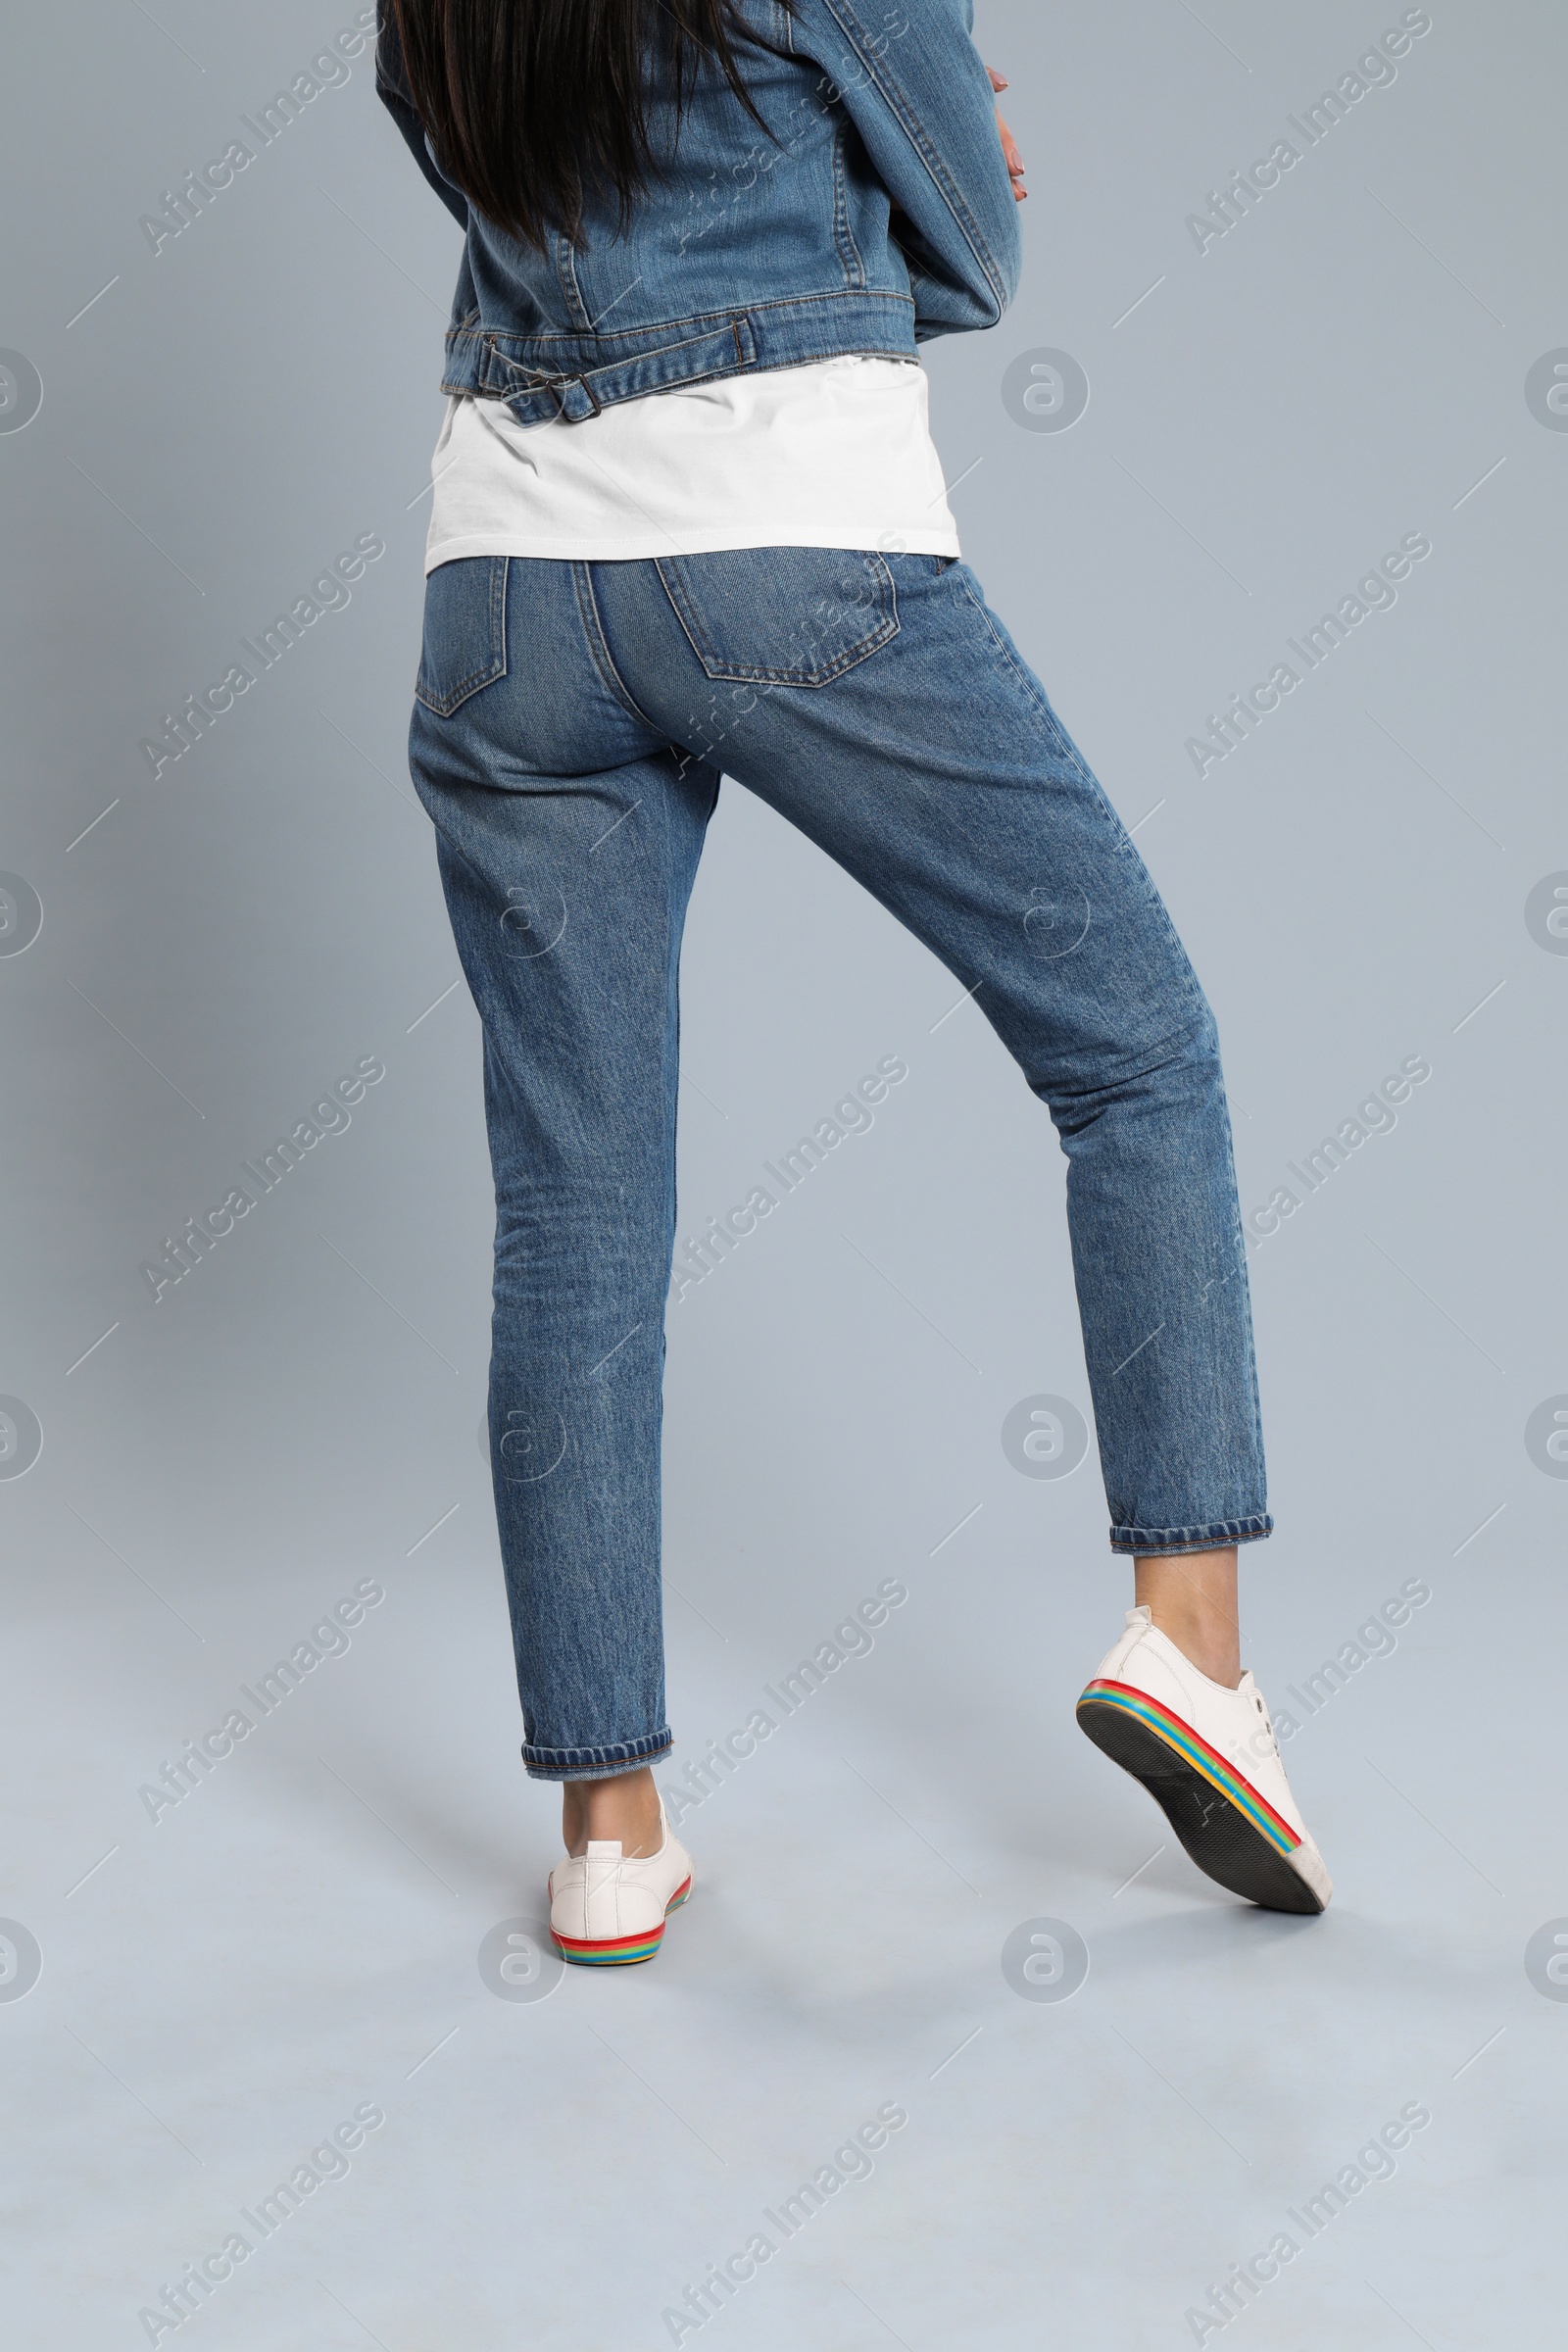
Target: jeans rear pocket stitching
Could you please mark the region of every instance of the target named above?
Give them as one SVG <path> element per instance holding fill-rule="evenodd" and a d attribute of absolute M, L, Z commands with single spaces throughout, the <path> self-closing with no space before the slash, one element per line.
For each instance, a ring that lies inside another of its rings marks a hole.
<path fill-rule="evenodd" d="M 477 558 L 466 561 L 488 561 L 491 567 L 489 598 L 489 662 L 477 666 L 440 698 L 426 688 L 422 657 L 415 691 L 416 700 L 437 715 L 450 716 L 476 692 L 508 674 L 509 661 L 506 621 L 509 559 L 501 555 L 487 559 Z"/>
<path fill-rule="evenodd" d="M 890 642 L 900 631 L 896 585 L 890 568 L 879 555 L 866 553 L 863 561 L 876 567 L 872 576 L 878 589 L 885 590 L 887 609 L 866 636 L 843 651 L 815 674 L 804 677 L 796 669 L 728 662 L 720 653 L 703 646 L 706 629 L 679 577 L 665 568 L 671 559 L 656 558 L 656 568 L 679 622 L 706 676 L 713 681 L 794 686 L 812 689 L 829 684 Z"/>

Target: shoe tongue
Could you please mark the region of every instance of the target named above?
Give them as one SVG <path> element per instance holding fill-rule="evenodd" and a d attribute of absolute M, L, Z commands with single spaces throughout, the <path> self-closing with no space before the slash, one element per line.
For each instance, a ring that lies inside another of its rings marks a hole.
<path fill-rule="evenodd" d="M 585 1850 L 588 1858 L 612 1859 L 620 1860 L 622 1853 L 622 1844 L 620 1840 L 590 1840 Z"/>

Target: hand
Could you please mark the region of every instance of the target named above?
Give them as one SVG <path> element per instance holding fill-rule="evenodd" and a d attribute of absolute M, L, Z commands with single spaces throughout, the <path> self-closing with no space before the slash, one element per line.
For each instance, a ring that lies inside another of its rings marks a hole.
<path fill-rule="evenodd" d="M 1002 145 L 1015 201 L 1020 203 L 1026 200 L 1028 192 L 1022 183 L 1025 167 L 1014 138 L 999 108 L 997 117 Z M 994 91 L 1000 92 L 1008 86 L 1006 79 L 992 69 L 986 68 Z"/>

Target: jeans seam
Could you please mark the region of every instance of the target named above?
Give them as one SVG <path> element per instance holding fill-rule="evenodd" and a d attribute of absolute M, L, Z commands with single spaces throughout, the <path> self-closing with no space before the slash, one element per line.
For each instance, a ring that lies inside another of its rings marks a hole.
<path fill-rule="evenodd" d="M 1254 1331 L 1250 1306 L 1250 1288 L 1247 1265 L 1246 1242 L 1241 1220 L 1239 1190 L 1235 1184 L 1234 1137 L 1229 1113 L 1228 1095 L 1221 1083 L 1221 1107 L 1232 1171 L 1236 1210 L 1234 1240 L 1236 1262 L 1235 1278 L 1242 1283 L 1242 1296 L 1246 1310 L 1243 1320 L 1252 1408 L 1253 1434 L 1263 1491 L 1266 1495 L 1266 1465 Z"/>
<path fill-rule="evenodd" d="M 661 1761 L 673 1750 L 673 1733 L 666 1727 L 660 1732 L 628 1740 L 589 1743 L 561 1747 L 524 1740 L 520 1753 L 530 1774 L 536 1776 L 590 1777 L 635 1769 Z"/>
<path fill-rule="evenodd" d="M 738 315 L 748 320 L 776 310 L 811 310 L 856 299 L 912 314 L 916 307 L 911 297 L 889 288 L 864 287 L 777 296 L 761 302 L 750 302 L 739 312 L 733 307 L 652 321 L 627 332 L 626 341 L 673 329 L 703 328 L 718 332 Z M 450 326 L 445 339 L 449 346 L 454 340 L 522 344 L 539 351 L 554 367 L 560 357 L 571 357 L 586 338 L 575 332 L 534 335 L 482 326 L 479 314 L 474 313 L 469 326 Z M 551 346 L 572 346 L 572 350 L 553 356 Z M 630 356 L 658 356 L 666 346 L 658 346 L 652 355 L 640 352 Z M 612 333 L 595 339 L 602 341 L 619 340 Z M 691 335 L 689 341 L 705 340 L 704 335 Z M 862 348 L 858 342 L 854 350 L 858 354 Z"/>
<path fill-rule="evenodd" d="M 866 284 L 866 275 L 863 260 L 855 243 L 851 227 L 845 181 L 844 151 L 847 123 L 841 122 L 836 129 L 831 152 L 834 192 L 834 233 L 847 282 L 856 291 L 863 290 Z"/>
<path fill-rule="evenodd" d="M 1237 1518 L 1209 1522 L 1201 1525 L 1160 1529 L 1112 1524 L 1109 1533 L 1112 1551 L 1175 1555 L 1266 1539 L 1274 1530 L 1274 1520 L 1266 1510 Z"/>
<path fill-rule="evenodd" d="M 662 733 L 635 702 L 615 666 L 608 645 L 593 587 L 590 564 L 584 559 L 574 559 L 571 567 L 576 601 L 594 663 L 608 689 L 612 693 L 631 716 L 663 741 Z"/>
<path fill-rule="evenodd" d="M 998 629 L 989 610 L 966 576 L 960 584 L 988 631 L 998 662 L 1019 688 L 1054 736 L 1060 749 L 1082 781 L 1092 789 L 1119 829 L 1121 821 L 1104 797 L 1102 788 L 1061 727 L 1038 683 L 1017 660 Z"/>
<path fill-rule="evenodd" d="M 959 583 L 987 629 L 999 664 L 1022 692 L 1092 797 L 1111 832 L 1118 851 L 1143 862 L 1129 832 L 1102 786 L 1064 731 L 1037 681 L 1019 662 L 1000 633 L 989 611 L 966 574 Z M 1198 1008 L 1200 1017 L 1210 1011 L 1186 952 L 1159 892 L 1143 867 L 1152 904 L 1161 917 L 1182 969 L 1182 982 L 1190 1002 Z"/>
<path fill-rule="evenodd" d="M 555 243 L 556 271 L 573 325 L 580 334 L 592 334 L 593 321 L 589 315 L 576 278 L 574 255 L 570 239 L 563 233 L 558 233 Z"/>

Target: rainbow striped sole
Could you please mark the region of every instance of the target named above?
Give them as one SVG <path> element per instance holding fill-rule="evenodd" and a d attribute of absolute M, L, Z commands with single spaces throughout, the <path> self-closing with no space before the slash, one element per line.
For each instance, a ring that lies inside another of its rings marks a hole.
<path fill-rule="evenodd" d="M 1249 1783 L 1179 1717 L 1138 1689 L 1115 1681 L 1095 1680 L 1087 1688 L 1076 1704 L 1080 1721 L 1089 1707 L 1112 1707 L 1141 1724 L 1233 1804 L 1282 1855 L 1289 1855 L 1301 1842 L 1298 1837 Z"/>
<path fill-rule="evenodd" d="M 1190 1858 L 1214 1882 L 1263 1907 L 1300 1913 L 1321 1912 L 1332 1888 L 1312 1848 L 1294 1861 L 1304 1840 L 1250 1783 L 1180 1717 L 1135 1686 L 1098 1677 L 1082 1692 L 1075 1709 L 1080 1727 L 1099 1747 L 1147 1788 L 1160 1805 Z"/>
<path fill-rule="evenodd" d="M 653 1959 L 661 1947 L 668 1915 L 688 1898 L 693 1881 L 688 1875 L 665 1906 L 665 1918 L 642 1934 L 617 1938 L 594 1940 L 564 1936 L 552 1927 L 551 1936 L 556 1948 L 568 1963 L 593 1966 L 628 1965 Z"/>

